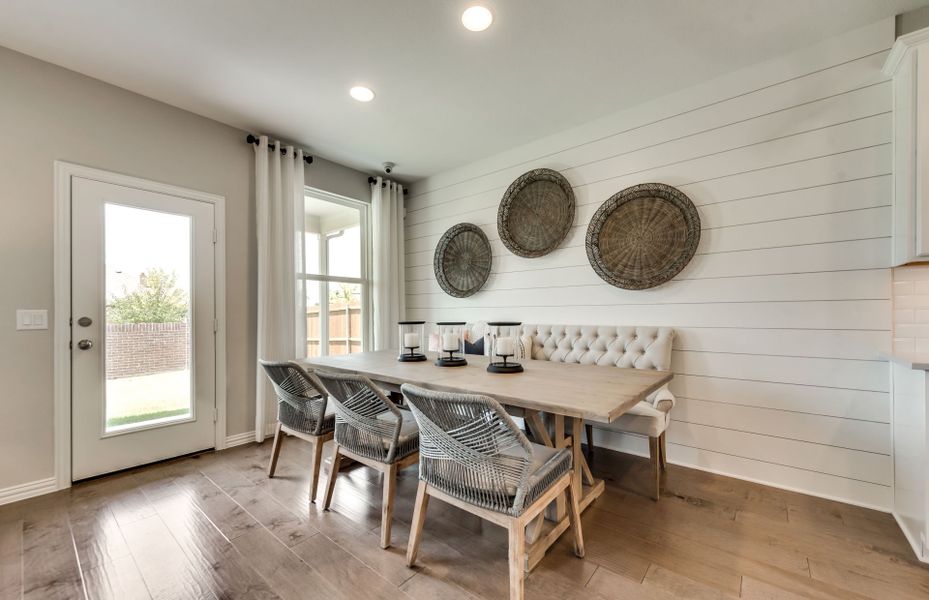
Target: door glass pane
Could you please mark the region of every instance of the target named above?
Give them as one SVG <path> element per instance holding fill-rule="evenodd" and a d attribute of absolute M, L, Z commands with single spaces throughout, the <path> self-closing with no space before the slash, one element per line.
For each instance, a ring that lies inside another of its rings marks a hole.
<path fill-rule="evenodd" d="M 105 207 L 106 338 L 105 349 L 106 395 L 106 433 L 191 418 L 192 414 L 191 355 L 191 217 L 183 215 L 170 214 L 107 203 Z"/>
<path fill-rule="evenodd" d="M 328 338 L 329 355 L 343 355 L 362 351 L 362 286 L 358 284 L 340 283 L 333 282 L 328 284 L 328 321 L 329 325 Z"/>

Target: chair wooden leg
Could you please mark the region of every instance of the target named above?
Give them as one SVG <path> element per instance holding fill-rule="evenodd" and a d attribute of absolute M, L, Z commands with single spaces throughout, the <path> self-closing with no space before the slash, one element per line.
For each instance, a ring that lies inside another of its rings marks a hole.
<path fill-rule="evenodd" d="M 380 542 L 381 548 L 385 549 L 390 547 L 391 541 L 392 515 L 393 516 L 395 492 L 396 490 L 397 468 L 396 464 L 390 464 L 384 472 L 382 507 L 382 517 Z"/>
<path fill-rule="evenodd" d="M 413 519 L 411 524 L 410 535 L 407 552 L 406 563 L 408 567 L 413 567 L 418 553 L 428 505 L 429 497 L 427 491 L 427 485 L 425 481 L 420 480 L 418 486 L 414 507 Z"/>
<path fill-rule="evenodd" d="M 659 501 L 660 493 L 660 475 L 661 471 L 660 462 L 660 442 L 658 437 L 649 437 L 650 460 L 655 480 L 655 488 L 654 499 Z"/>
<path fill-rule="evenodd" d="M 666 431 L 661 434 L 660 439 L 660 448 L 661 468 L 663 471 L 666 470 L 667 464 L 667 454 L 666 441 L 667 433 Z"/>
<path fill-rule="evenodd" d="M 279 421 L 276 426 L 268 472 L 268 477 L 273 479 L 281 449 L 282 442 L 285 434 L 282 431 L 282 425 Z"/>
<path fill-rule="evenodd" d="M 325 493 L 323 506 L 324 510 L 328 510 L 330 506 L 331 500 L 341 461 L 341 455 L 339 452 L 339 445 L 334 443 L 332 460 Z"/>
<path fill-rule="evenodd" d="M 313 444 L 313 457 L 310 476 L 309 499 L 310 503 L 315 503 L 318 485 L 319 475 L 321 468 L 323 448 L 324 444 L 323 440 L 317 438 Z"/>
<path fill-rule="evenodd" d="M 567 488 L 568 496 L 568 505 L 570 522 L 573 532 L 575 551 L 575 555 L 580 558 L 585 557 L 585 548 L 579 506 L 579 490 L 577 490 L 572 482 Z"/>
<path fill-rule="evenodd" d="M 510 600 L 524 600 L 525 556 L 525 524 L 518 519 L 513 519 L 508 527 L 509 549 L 509 578 Z"/>

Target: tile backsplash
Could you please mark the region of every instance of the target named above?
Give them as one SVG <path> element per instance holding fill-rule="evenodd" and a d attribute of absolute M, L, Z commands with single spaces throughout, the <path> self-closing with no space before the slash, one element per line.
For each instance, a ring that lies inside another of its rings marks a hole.
<path fill-rule="evenodd" d="M 898 352 L 929 354 L 929 265 L 912 265 L 893 268 L 893 351 Z"/>

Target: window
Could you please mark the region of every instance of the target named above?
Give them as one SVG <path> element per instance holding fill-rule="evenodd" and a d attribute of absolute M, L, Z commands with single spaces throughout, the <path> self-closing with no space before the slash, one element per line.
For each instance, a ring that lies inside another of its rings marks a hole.
<path fill-rule="evenodd" d="M 370 282 L 368 274 L 368 204 L 314 189 L 308 189 L 305 198 L 305 236 L 304 245 L 305 267 L 302 279 L 305 285 L 307 314 L 306 321 L 307 355 L 311 357 L 348 354 L 365 350 L 369 345 L 370 318 Z"/>

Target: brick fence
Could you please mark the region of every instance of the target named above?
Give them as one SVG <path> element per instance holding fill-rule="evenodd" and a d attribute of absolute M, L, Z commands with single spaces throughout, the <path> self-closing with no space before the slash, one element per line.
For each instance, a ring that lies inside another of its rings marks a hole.
<path fill-rule="evenodd" d="M 127 324 L 107 324 L 106 341 L 106 373 L 108 379 L 137 376 L 187 368 L 189 364 L 188 323 L 129 323 Z"/>

